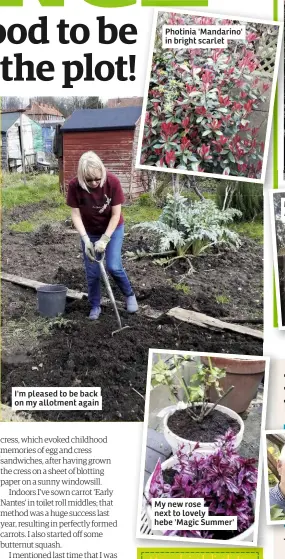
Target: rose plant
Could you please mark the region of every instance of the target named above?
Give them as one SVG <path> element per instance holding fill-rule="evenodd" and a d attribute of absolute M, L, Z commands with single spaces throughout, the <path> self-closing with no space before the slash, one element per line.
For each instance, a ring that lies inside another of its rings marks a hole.
<path fill-rule="evenodd" d="M 217 439 L 217 448 L 212 454 L 204 455 L 199 453 L 199 445 L 198 443 L 192 453 L 185 453 L 182 448 L 176 453 L 176 463 L 172 467 L 173 472 L 172 481 L 165 481 L 160 461 L 157 463 L 151 478 L 148 494 L 146 497 L 149 505 L 153 498 L 204 498 L 205 505 L 208 509 L 209 516 L 237 516 L 237 532 L 241 533 L 248 529 L 254 522 L 254 503 L 257 484 L 257 478 L 258 472 L 255 458 L 242 458 L 234 448 L 234 434 L 230 429 L 224 437 Z M 165 531 L 164 536 L 170 536 L 211 538 L 215 535 L 213 531 L 195 530 L 185 530 Z M 229 532 L 229 539 L 233 535 Z"/>
<path fill-rule="evenodd" d="M 232 386 L 225 392 L 221 389 L 219 381 L 226 376 L 226 370 L 213 366 L 210 356 L 208 359 L 208 367 L 201 363 L 197 363 L 196 368 L 196 373 L 192 374 L 187 385 L 183 374 L 179 371 L 182 363 L 190 360 L 186 357 L 179 357 L 174 356 L 174 366 L 170 363 L 165 361 L 161 358 L 153 365 L 151 374 L 152 386 L 164 385 L 168 387 L 172 399 L 174 403 L 181 402 L 178 397 L 179 389 L 182 389 L 185 405 L 178 408 L 184 409 L 191 419 L 198 423 L 202 423 L 205 418 L 209 416 L 234 387 Z M 213 406 L 209 406 L 210 398 L 210 389 L 215 387 L 218 397 Z"/>
<path fill-rule="evenodd" d="M 247 32 L 246 41 L 236 40 L 228 42 L 228 46 L 223 49 L 202 48 L 162 49 L 162 24 L 182 25 L 206 23 L 200 20 L 207 20 L 207 25 L 240 23 L 236 22 L 186 16 L 180 17 L 175 14 L 162 14 L 159 20 L 153 57 L 141 155 L 141 164 L 201 172 L 257 178 L 261 176 L 264 143 L 258 140 L 259 128 L 251 126 L 251 115 L 265 99 L 264 93 L 271 86 L 253 75 L 258 66 L 258 62 L 255 52 L 255 42 L 259 40 L 259 33 Z"/>

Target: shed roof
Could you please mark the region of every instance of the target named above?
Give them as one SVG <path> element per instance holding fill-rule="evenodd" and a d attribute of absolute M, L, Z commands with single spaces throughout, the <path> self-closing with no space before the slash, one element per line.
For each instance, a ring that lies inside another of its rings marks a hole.
<path fill-rule="evenodd" d="M 80 109 L 73 112 L 71 116 L 67 118 L 61 129 L 62 132 L 75 131 L 109 130 L 126 129 L 131 129 L 135 128 L 136 123 L 141 114 L 142 108 L 135 106 L 130 107 L 97 109 Z"/>
<path fill-rule="evenodd" d="M 16 121 L 19 117 L 21 113 L 19 112 L 12 112 L 10 113 L 2 113 L 0 116 L 0 123 L 1 133 L 6 133 L 9 129 Z"/>

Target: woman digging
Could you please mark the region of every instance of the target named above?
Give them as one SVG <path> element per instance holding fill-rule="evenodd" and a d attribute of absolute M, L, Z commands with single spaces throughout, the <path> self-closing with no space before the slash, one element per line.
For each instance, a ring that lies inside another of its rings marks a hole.
<path fill-rule="evenodd" d="M 121 253 L 124 234 L 124 224 L 120 206 L 125 199 L 119 179 L 106 169 L 100 158 L 94 152 L 90 151 L 83 154 L 79 159 L 77 177 L 71 180 L 68 187 L 67 204 L 72 208 L 71 215 L 74 226 L 81 237 L 88 288 L 88 298 L 91 305 L 91 310 L 89 316 L 90 320 L 97 320 L 101 312 L 100 301 L 100 269 L 98 264 L 95 260 L 95 255 L 105 253 L 107 269 L 126 298 L 127 311 L 134 314 L 138 309 L 136 298 L 127 275 L 122 265 L 122 257 Z"/>

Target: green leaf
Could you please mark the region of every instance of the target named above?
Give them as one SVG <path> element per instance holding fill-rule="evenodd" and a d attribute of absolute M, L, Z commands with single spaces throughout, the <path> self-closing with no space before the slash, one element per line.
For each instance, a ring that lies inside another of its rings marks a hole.
<path fill-rule="evenodd" d="M 236 162 L 235 158 L 231 152 L 229 152 L 228 155 L 229 160 L 234 163 Z"/>
<path fill-rule="evenodd" d="M 277 505 L 274 505 L 270 507 L 270 516 L 271 520 L 285 520 L 285 513 L 283 509 Z"/>
<path fill-rule="evenodd" d="M 185 65 L 185 64 L 181 64 L 183 65 L 180 65 L 180 68 L 185 71 L 189 73 L 191 72 L 191 71 L 188 66 Z"/>
<path fill-rule="evenodd" d="M 214 91 L 213 93 L 208 93 L 207 96 L 207 100 L 208 98 L 213 99 L 217 99 L 217 95 Z"/>
<path fill-rule="evenodd" d="M 188 93 L 188 97 L 192 97 L 191 98 L 196 96 L 200 96 L 204 94 L 203 93 L 198 91 L 192 91 L 189 95 Z"/>
<path fill-rule="evenodd" d="M 192 170 L 197 172 L 198 170 L 198 169 L 200 162 L 198 161 L 199 162 L 192 163 L 191 166 Z"/>
<path fill-rule="evenodd" d="M 203 137 L 208 135 L 211 134 L 212 131 L 211 130 L 207 130 L 203 132 L 202 135 Z"/>

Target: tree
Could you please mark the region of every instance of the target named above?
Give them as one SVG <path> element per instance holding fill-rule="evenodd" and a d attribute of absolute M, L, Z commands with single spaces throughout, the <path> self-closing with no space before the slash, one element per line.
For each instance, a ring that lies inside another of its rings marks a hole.
<path fill-rule="evenodd" d="M 70 116 L 75 110 L 89 108 L 103 108 L 103 103 L 99 97 L 89 97 L 78 96 L 74 97 L 55 97 L 55 105 L 65 117 Z"/>
<path fill-rule="evenodd" d="M 85 107 L 83 108 L 98 109 L 103 108 L 103 103 L 99 97 L 97 96 L 93 96 L 95 97 L 87 97 L 85 103 Z"/>
<path fill-rule="evenodd" d="M 2 97 L 2 110 L 14 110 L 16 111 L 21 108 L 24 108 L 24 100 L 25 99 L 14 96 L 15 97 Z"/>

